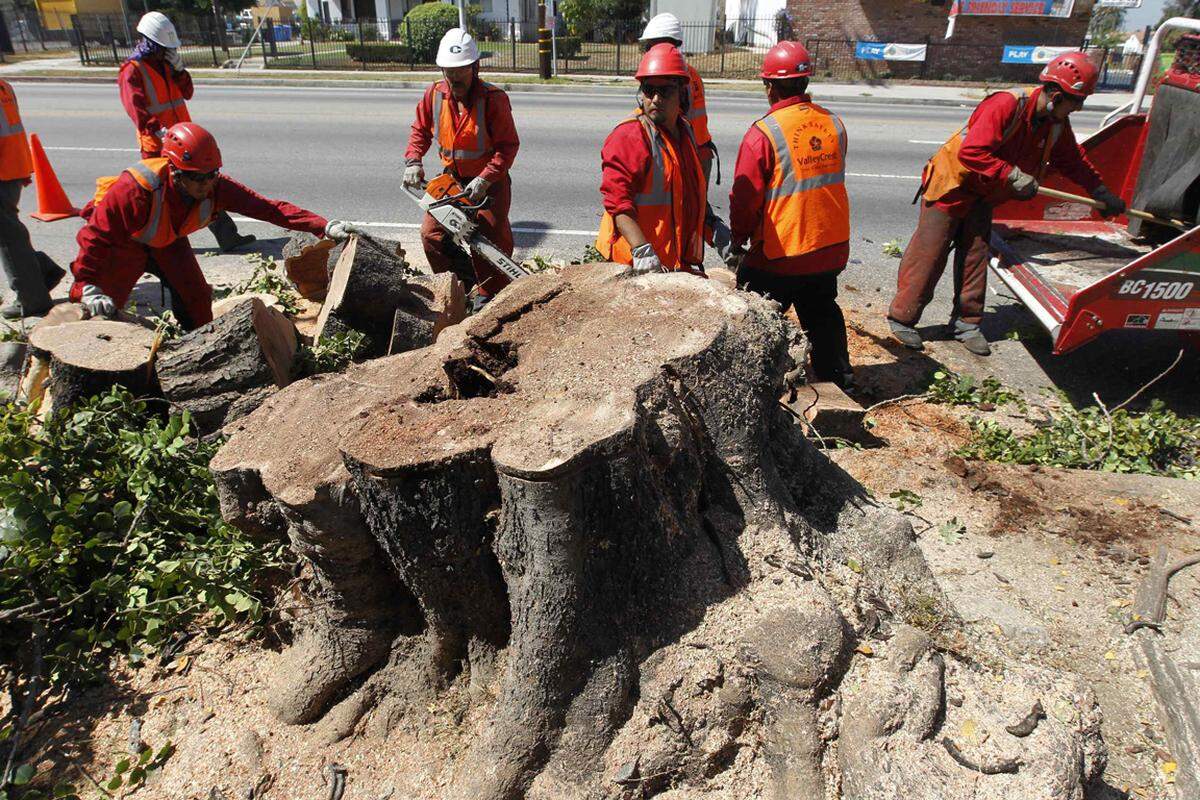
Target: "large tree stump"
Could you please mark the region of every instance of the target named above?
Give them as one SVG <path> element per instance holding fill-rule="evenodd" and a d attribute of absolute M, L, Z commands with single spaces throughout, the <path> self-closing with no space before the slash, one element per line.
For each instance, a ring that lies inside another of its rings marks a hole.
<path fill-rule="evenodd" d="M 955 624 L 903 517 L 871 502 L 861 487 L 810 446 L 778 401 L 791 362 L 786 324 L 769 301 L 680 273 L 635 277 L 616 265 L 588 264 L 515 282 L 470 320 L 445 330 L 433 345 L 288 386 L 242 422 L 213 462 L 223 512 L 233 523 L 262 535 L 289 535 L 300 552 L 348 558 L 341 566 L 312 561 L 352 621 L 364 615 L 350 587 L 364 588 L 363 559 L 372 539 L 380 553 L 371 582 L 406 586 L 396 613 L 411 629 L 396 636 L 389 659 L 326 716 L 342 734 L 363 714 L 371 734 L 406 716 L 416 725 L 439 707 L 429 696 L 462 691 L 487 714 L 484 725 L 462 725 L 462 739 L 425 796 L 468 798 L 643 798 L 675 786 L 681 797 L 821 797 L 838 759 L 827 757 L 832 694 L 866 697 L 854 644 L 887 618 L 939 614 L 947 630 Z M 1103 752 L 1097 729 L 1061 721 L 1044 719 L 1036 741 L 1003 743 L 1031 757 L 1021 780 L 1038 797 L 1071 796 L 1102 767 L 1076 754 Z M 952 774 L 933 792 L 911 777 L 908 797 L 1004 796 L 1008 775 L 983 775 L 955 763 L 939 744 L 909 749 L 908 775 Z M 921 708 L 897 707 L 888 720 L 862 729 L 857 742 L 887 752 L 910 728 L 932 738 L 941 731 L 943 672 L 921 670 Z M 848 755 L 844 769 L 858 781 L 848 797 L 885 797 L 886 780 L 872 784 Z M 1079 718 L 1095 719 L 1094 699 L 1081 691 L 1061 698 Z M 370 614 L 394 604 L 391 594 L 376 592 Z M 894 718 L 914 714 L 907 728 Z"/>
<path fill-rule="evenodd" d="M 276 309 L 266 306 L 259 298 L 244 300 L 206 325 L 164 345 L 158 355 L 157 369 L 160 384 L 167 399 L 190 412 L 200 434 L 205 435 L 219 431 L 225 424 L 252 411 L 271 393 L 290 383 L 292 363 L 297 349 L 296 331 L 290 320 Z"/>
<path fill-rule="evenodd" d="M 56 408 L 69 407 L 88 397 L 103 393 L 118 385 L 126 387 L 133 395 L 158 394 L 158 387 L 153 362 L 153 348 L 157 339 L 154 331 L 140 325 L 112 320 L 92 319 L 75 322 L 37 327 L 30 333 L 30 347 L 33 355 L 49 362 L 47 386 Z"/>
<path fill-rule="evenodd" d="M 364 354 L 369 358 L 387 354 L 394 338 L 407 349 L 431 343 L 440 317 L 445 317 L 432 307 L 434 285 L 428 282 L 411 284 L 405 273 L 405 264 L 402 258 L 391 253 L 381 241 L 354 236 L 346 244 L 332 274 L 327 294 L 318 319 L 314 339 L 353 330 L 366 335 Z"/>

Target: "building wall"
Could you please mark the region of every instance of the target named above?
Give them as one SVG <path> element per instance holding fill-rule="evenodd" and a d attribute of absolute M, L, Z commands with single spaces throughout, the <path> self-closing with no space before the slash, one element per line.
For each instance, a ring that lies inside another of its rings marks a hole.
<path fill-rule="evenodd" d="M 1071 18 L 958 16 L 953 38 L 945 40 L 950 0 L 937 7 L 927 0 L 786 0 L 795 38 L 803 42 L 810 39 L 837 40 L 868 40 L 947 45 L 931 48 L 929 67 L 956 77 L 976 79 L 1007 78 L 1025 80 L 1024 73 L 1036 74 L 1036 70 L 999 64 L 1003 45 L 1023 45 L 1076 46 L 1082 44 L 1091 14 L 1093 0 L 1076 0 Z M 862 63 L 864 70 L 890 70 L 898 77 L 918 77 L 919 66 L 884 62 Z M 836 48 L 822 44 L 820 49 L 832 52 Z"/>

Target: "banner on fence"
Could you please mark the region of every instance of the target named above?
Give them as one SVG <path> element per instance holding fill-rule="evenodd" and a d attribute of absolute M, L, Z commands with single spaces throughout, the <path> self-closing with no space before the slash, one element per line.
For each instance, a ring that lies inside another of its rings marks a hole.
<path fill-rule="evenodd" d="M 1104 7 L 1123 8 L 1127 9 L 1134 8 L 1142 8 L 1142 0 L 1097 0 L 1096 7 Z"/>
<path fill-rule="evenodd" d="M 1077 49 L 1073 47 L 1058 47 L 1021 45 L 1019 46 L 1005 45 L 1003 49 L 1002 63 L 1021 64 L 1046 64 L 1062 53 L 1071 52 Z"/>
<path fill-rule="evenodd" d="M 877 60 L 900 61 L 922 62 L 926 60 L 927 44 L 883 43 L 857 41 L 855 47 L 855 58 L 859 60 Z"/>
<path fill-rule="evenodd" d="M 1074 0 L 954 0 L 949 11 L 949 18 L 945 38 L 952 38 L 958 16 L 1038 16 L 1062 18 L 1070 17 L 1073 10 Z"/>

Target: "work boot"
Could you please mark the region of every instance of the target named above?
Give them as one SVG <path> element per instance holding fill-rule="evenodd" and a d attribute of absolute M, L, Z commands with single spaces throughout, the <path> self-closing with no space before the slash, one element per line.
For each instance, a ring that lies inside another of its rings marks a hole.
<path fill-rule="evenodd" d="M 924 349 L 924 345 L 923 340 L 919 332 L 914 327 L 902 324 L 895 320 L 889 318 L 889 323 L 893 336 L 903 345 L 913 350 L 920 351 Z"/>
<path fill-rule="evenodd" d="M 479 293 L 474 293 L 469 299 L 468 315 L 472 315 L 478 313 L 491 301 L 492 297 Z"/>
<path fill-rule="evenodd" d="M 255 235 L 244 235 L 240 234 L 235 223 L 227 213 L 222 212 L 214 218 L 212 223 L 208 226 L 210 231 L 214 235 L 221 253 L 233 252 L 256 240 Z"/>
<path fill-rule="evenodd" d="M 965 323 L 957 319 L 953 324 L 954 336 L 971 353 L 981 356 L 987 356 L 991 354 L 991 349 L 989 343 L 983 335 L 978 325 Z"/>

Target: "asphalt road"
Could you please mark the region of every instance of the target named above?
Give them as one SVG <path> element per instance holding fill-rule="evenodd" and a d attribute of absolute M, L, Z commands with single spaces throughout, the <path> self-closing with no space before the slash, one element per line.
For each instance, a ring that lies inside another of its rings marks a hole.
<path fill-rule="evenodd" d="M 194 118 L 214 131 L 221 144 L 227 173 L 268 196 L 284 198 L 328 216 L 391 225 L 407 231 L 419 221 L 417 210 L 400 196 L 398 179 L 413 109 L 419 95 L 417 90 L 200 87 L 190 107 Z M 611 95 L 515 93 L 511 96 L 522 147 L 513 170 L 514 194 L 512 218 L 521 251 L 573 256 L 582 251 L 599 221 L 599 149 L 610 128 L 630 109 L 633 100 Z M 965 119 L 968 109 L 858 104 L 830 104 L 846 120 L 850 141 L 848 185 L 852 203 L 855 258 L 865 263 L 882 264 L 881 243 L 896 238 L 906 239 L 916 218 L 910 202 L 919 168 L 934 147 Z M 39 134 L 70 198 L 80 204 L 92 193 L 96 176 L 115 174 L 137 157 L 131 124 L 120 107 L 115 86 L 24 83 L 17 87 L 26 129 Z M 710 126 L 723 156 L 723 185 L 712 187 L 711 202 L 722 213 L 728 206 L 728 188 L 738 145 L 748 126 L 766 110 L 764 99 L 714 96 L 709 101 Z M 75 221 L 31 225 L 36 245 L 64 262 L 73 258 Z M 246 228 L 261 235 L 272 235 L 266 227 L 253 222 Z M 196 247 L 210 245 L 208 234 L 198 234 Z M 1085 118 L 1083 128 L 1098 121 L 1099 114 Z M 434 173 L 434 159 L 427 157 L 428 172 Z M 32 190 L 24 202 L 33 211 Z"/>

